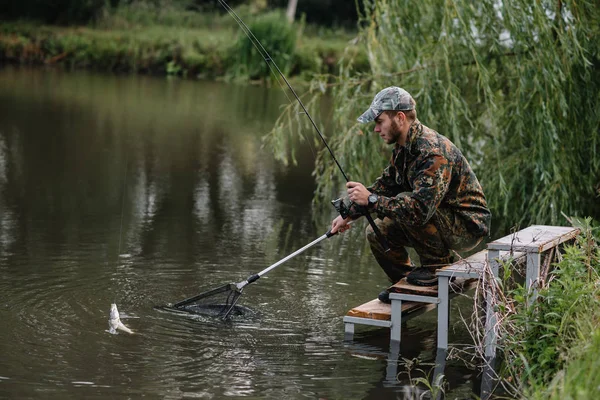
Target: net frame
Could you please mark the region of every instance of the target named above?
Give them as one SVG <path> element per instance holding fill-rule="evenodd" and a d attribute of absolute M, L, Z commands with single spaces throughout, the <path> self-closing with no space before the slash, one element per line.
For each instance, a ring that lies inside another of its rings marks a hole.
<path fill-rule="evenodd" d="M 218 316 L 226 319 L 231 313 L 239 299 L 243 291 L 243 288 L 239 288 L 237 283 L 228 283 L 218 287 L 204 292 L 197 295 L 174 304 L 173 307 L 179 310 L 191 312 L 193 308 L 202 309 L 202 308 L 209 309 Z"/>

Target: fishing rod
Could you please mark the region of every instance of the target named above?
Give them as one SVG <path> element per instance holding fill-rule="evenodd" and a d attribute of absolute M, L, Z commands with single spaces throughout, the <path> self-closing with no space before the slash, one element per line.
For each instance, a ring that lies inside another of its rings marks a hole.
<path fill-rule="evenodd" d="M 320 138 L 332 157 L 337 166 L 344 178 L 346 182 L 351 182 L 344 171 L 324 137 L 324 136 L 300 98 L 278 66 L 268 52 L 244 22 L 224 0 L 218 0 L 219 3 L 234 19 L 264 60 L 271 71 L 276 75 L 278 74 L 283 80 L 290 91 L 298 102 L 304 113 L 308 118 L 310 122 L 317 132 Z M 361 212 L 367 219 L 377 237 L 385 252 L 390 250 L 389 245 L 385 237 L 383 236 L 366 208 L 361 207 Z M 339 200 L 334 201 L 334 205 L 344 219 L 348 216 L 342 211 L 343 202 Z"/>

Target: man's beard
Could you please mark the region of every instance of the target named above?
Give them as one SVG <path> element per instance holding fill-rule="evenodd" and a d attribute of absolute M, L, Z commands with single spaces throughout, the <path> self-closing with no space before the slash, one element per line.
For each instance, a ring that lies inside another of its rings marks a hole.
<path fill-rule="evenodd" d="M 390 138 L 387 142 L 387 144 L 392 144 L 397 143 L 401 135 L 400 129 L 399 125 L 395 119 L 392 119 L 389 134 Z"/>

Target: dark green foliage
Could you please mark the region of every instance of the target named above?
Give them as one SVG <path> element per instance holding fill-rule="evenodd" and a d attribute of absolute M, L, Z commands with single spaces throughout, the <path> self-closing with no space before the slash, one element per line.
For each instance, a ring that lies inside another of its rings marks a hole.
<path fill-rule="evenodd" d="M 161 0 L 156 2 L 144 1 L 137 1 L 130 4 L 122 4 L 119 6 L 108 9 L 103 13 L 101 18 L 97 18 L 94 22 L 94 26 L 101 29 L 112 30 L 129 29 L 137 27 L 146 27 L 148 28 L 157 26 L 179 28 L 187 28 L 210 29 L 218 28 L 225 20 L 213 11 L 209 12 L 203 9 L 188 9 L 188 0 L 176 1 Z"/>
<path fill-rule="evenodd" d="M 569 352 L 569 360 L 566 364 L 564 369 L 554 378 L 550 384 L 541 384 L 528 388 L 525 398 L 529 400 L 553 400 L 576 399 L 597 399 L 600 386 L 600 359 L 598 355 L 600 352 L 600 331 L 596 330 L 591 332 Z"/>
<path fill-rule="evenodd" d="M 139 14 L 134 10 L 123 10 L 102 18 L 95 25 L 100 27 L 93 29 L 82 27 L 55 27 L 20 21 L 0 23 L 0 62 L 24 64 L 49 64 L 76 69 L 83 68 L 106 71 L 133 72 L 208 78 L 235 77 L 248 80 L 247 67 L 236 68 L 238 62 L 234 47 L 238 45 L 236 38 L 241 34 L 237 25 L 226 28 L 180 28 L 176 26 L 155 24 L 144 25 L 149 14 Z M 343 38 L 325 39 L 303 35 L 301 44 L 291 53 L 287 53 L 275 59 L 280 68 L 284 65 L 290 76 L 300 75 L 310 78 L 314 73 L 330 72 L 337 73 L 339 66 L 338 61 L 343 55 L 346 42 Z M 168 24 L 177 20 L 176 15 L 167 12 L 155 17 Z M 352 50 L 362 61 L 362 69 L 369 68 L 364 53 L 354 46 Z M 233 22 L 232 18 L 227 14 L 227 23 Z M 201 24 L 197 21 L 187 20 L 191 24 Z M 286 62 L 291 59 L 291 66 Z"/>
<path fill-rule="evenodd" d="M 0 23 L 0 60 L 24 64 L 56 64 L 76 68 L 89 68 L 106 71 L 135 72 L 209 78 L 219 77 L 239 79 L 263 79 L 269 76 L 267 66 L 231 16 L 216 1 L 188 0 L 61 0 L 50 2 L 39 0 L 24 0 L 20 2 L 11 0 L 0 3 L 0 20 L 3 16 L 16 21 Z M 339 59 L 352 34 L 340 29 L 332 29 L 306 25 L 302 17 L 299 24 L 289 25 L 282 11 L 267 11 L 268 0 L 233 0 L 228 2 L 251 28 L 285 74 L 289 76 L 296 75 L 309 79 L 316 73 L 339 73 Z M 358 70 L 368 70 L 368 63 L 364 52 L 355 47 L 350 51 L 360 58 Z M 44 25 L 45 22 L 78 25 L 77 29 L 60 29 Z M 301 38 L 297 31 L 303 32 Z"/>
<path fill-rule="evenodd" d="M 288 74 L 293 64 L 293 54 L 295 53 L 296 37 L 296 32 L 294 26 L 288 23 L 284 15 L 276 11 L 258 17 L 250 22 L 246 22 L 251 31 L 267 51 L 284 74 Z M 247 36 L 240 32 L 240 35 L 235 46 L 233 47 L 231 56 L 235 62 L 233 63 L 232 74 L 236 77 L 247 77 L 251 79 L 260 79 L 269 78 L 271 75 L 270 69 L 259 51 Z"/>

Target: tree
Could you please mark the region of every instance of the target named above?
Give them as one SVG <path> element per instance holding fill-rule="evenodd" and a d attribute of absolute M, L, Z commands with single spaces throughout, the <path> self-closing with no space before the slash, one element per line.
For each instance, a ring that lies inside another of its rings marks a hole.
<path fill-rule="evenodd" d="M 328 140 L 351 179 L 371 183 L 388 160 L 389 150 L 354 121 L 366 109 L 376 92 L 385 86 L 398 85 L 410 91 L 417 101 L 420 120 L 451 139 L 461 148 L 476 170 L 496 217 L 508 223 L 565 223 L 561 213 L 600 217 L 596 187 L 600 173 L 600 41 L 600 10 L 593 1 L 562 0 L 557 2 L 523 0 L 470 2 L 466 1 L 424 0 L 417 5 L 407 0 L 364 0 L 364 11 L 360 19 L 359 42 L 366 47 L 371 67 L 370 73 L 359 75 L 353 73 L 351 60 L 347 60 L 340 76 L 336 77 L 331 85 L 335 103 Z M 317 199 L 329 199 L 341 189 L 341 178 L 325 149 L 318 154 L 316 166 Z M 285 143 L 280 137 L 292 131 L 281 122 L 269 137 L 274 145 Z M 331 77 L 320 77 L 314 81 L 309 95 L 318 96 Z"/>

